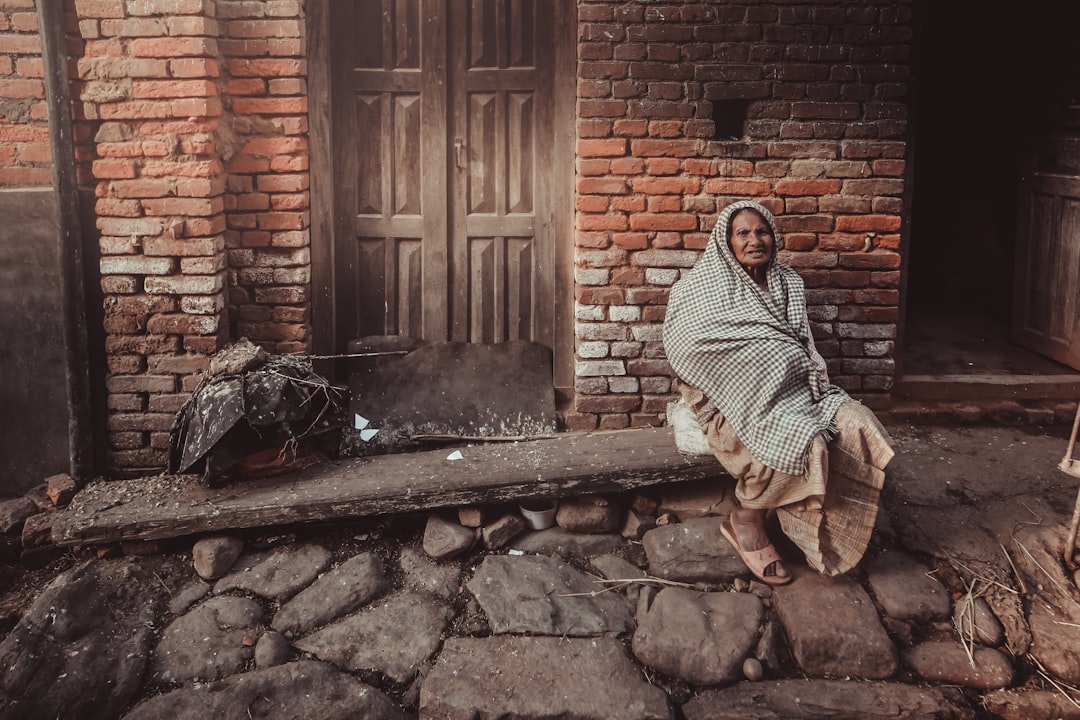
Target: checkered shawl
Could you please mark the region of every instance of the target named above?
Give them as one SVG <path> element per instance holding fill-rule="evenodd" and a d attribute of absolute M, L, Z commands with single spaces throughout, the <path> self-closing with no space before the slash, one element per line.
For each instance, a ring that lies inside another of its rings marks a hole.
<path fill-rule="evenodd" d="M 767 209 L 749 200 L 732 203 L 721 212 L 704 253 L 692 270 L 671 289 L 663 333 L 665 349 L 670 365 L 681 380 L 701 390 L 725 416 L 753 456 L 775 470 L 796 475 L 806 473 L 807 452 L 814 437 L 821 432 L 831 438 L 834 415 L 841 403 L 850 399 L 842 389 L 831 384 L 815 362 L 817 356 L 807 318 L 804 284 L 793 268 L 771 259 L 767 269 L 767 290 L 759 287 L 736 260 L 727 241 L 732 216 L 738 210 L 749 208 L 759 212 L 772 229 L 778 244 L 775 219 Z"/>

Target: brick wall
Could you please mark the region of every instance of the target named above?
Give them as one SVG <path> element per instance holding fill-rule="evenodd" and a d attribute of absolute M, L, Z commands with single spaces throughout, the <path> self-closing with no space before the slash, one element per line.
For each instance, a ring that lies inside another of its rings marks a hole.
<path fill-rule="evenodd" d="M 659 422 L 671 395 L 670 373 L 660 339 L 668 289 L 697 259 L 718 209 L 730 199 L 754 197 L 773 208 L 788 243 L 783 255 L 806 278 L 815 332 L 837 382 L 871 403 L 887 399 L 892 380 L 898 297 L 910 23 L 908 3 L 861 1 L 631 3 L 611 0 L 579 0 L 576 191 L 576 374 L 574 407 L 563 415 L 569 428 L 615 428 Z M 77 140 L 84 184 L 93 189 L 105 307 L 109 468 L 135 470 L 164 465 L 171 421 L 215 349 L 244 335 L 279 353 L 310 349 L 310 195 L 305 3 L 301 0 L 68 0 Z M 0 1 L 0 186 L 47 184 L 51 181 L 36 14 L 32 0 Z"/>
<path fill-rule="evenodd" d="M 660 422 L 670 395 L 670 372 L 660 339 L 668 289 L 697 259 L 719 210 L 733 199 L 755 198 L 773 210 L 787 245 L 781 257 L 799 270 L 807 285 L 810 319 L 834 381 L 873 406 L 886 403 L 894 372 L 893 350 L 898 316 L 901 216 L 906 150 L 906 100 L 911 32 L 908 3 L 816 1 L 787 5 L 780 2 L 651 4 L 614 2 L 579 3 L 576 259 L 576 398 L 566 421 L 571 428 L 615 428 Z M 726 120 L 746 111 L 733 139 Z"/>
<path fill-rule="evenodd" d="M 227 148 L 226 237 L 228 253 L 231 336 L 244 336 L 276 352 L 307 351 L 310 347 L 310 250 L 309 175 L 305 29 L 300 0 L 272 0 L 264 3 L 247 0 L 218 0 L 217 7 L 223 65 L 223 89 L 231 123 L 231 145 Z"/>
<path fill-rule="evenodd" d="M 37 15 L 34 0 L 0 0 L 0 187 L 27 187 L 51 185 L 50 147 L 40 42 L 37 33 Z"/>

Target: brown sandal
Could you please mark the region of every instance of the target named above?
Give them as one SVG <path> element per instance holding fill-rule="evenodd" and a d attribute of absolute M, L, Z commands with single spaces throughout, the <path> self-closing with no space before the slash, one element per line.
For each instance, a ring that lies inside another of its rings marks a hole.
<path fill-rule="evenodd" d="M 770 543 L 761 549 L 751 551 L 742 549 L 730 521 L 725 519 L 721 525 L 721 533 L 737 552 L 740 558 L 755 577 L 770 585 L 783 585 L 792 581 L 793 575 L 781 576 L 776 574 L 776 564 L 782 561 L 774 545 Z"/>

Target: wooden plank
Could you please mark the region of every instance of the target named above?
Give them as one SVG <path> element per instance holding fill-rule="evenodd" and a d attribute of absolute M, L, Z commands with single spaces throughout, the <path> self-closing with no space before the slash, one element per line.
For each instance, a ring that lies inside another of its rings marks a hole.
<path fill-rule="evenodd" d="M 195 476 L 171 476 L 95 482 L 79 493 L 68 507 L 56 513 L 52 525 L 52 542 L 66 546 L 114 542 L 124 540 L 153 540 L 247 528 L 362 518 L 476 504 L 496 504 L 532 498 L 611 493 L 665 483 L 728 477 L 713 456 L 687 456 L 677 452 L 670 427 L 566 435 L 513 443 L 490 443 L 461 448 L 462 460 L 446 459 L 455 448 L 353 459 L 276 477 L 239 482 L 215 489 L 200 487 Z"/>

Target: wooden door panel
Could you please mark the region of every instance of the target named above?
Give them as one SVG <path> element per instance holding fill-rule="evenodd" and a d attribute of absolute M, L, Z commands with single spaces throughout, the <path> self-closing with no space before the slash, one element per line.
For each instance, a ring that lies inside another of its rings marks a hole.
<path fill-rule="evenodd" d="M 530 340 L 533 327 L 533 253 L 536 245 L 531 237 L 471 237 L 469 252 L 470 279 L 469 286 L 469 342 L 488 343 L 516 340 Z"/>
<path fill-rule="evenodd" d="M 1076 369 L 1080 369 L 1080 339 L 1077 335 L 1080 283 L 1080 178 L 1038 172 L 1025 183 L 1022 195 L 1014 302 L 1013 338 L 1020 344 Z"/>
<path fill-rule="evenodd" d="M 539 316 L 553 312 L 544 305 L 553 296 L 554 242 L 549 225 L 537 222 L 537 216 L 546 217 L 551 198 L 538 197 L 539 176 L 556 171 L 551 153 L 542 150 L 551 146 L 554 130 L 550 109 L 553 104 L 551 31 L 554 4 L 499 0 L 473 0 L 452 34 L 451 53 L 456 70 L 454 94 L 465 101 L 452 109 L 451 134 L 464 140 L 464 167 L 457 167 L 460 186 L 456 189 L 452 274 L 452 339 L 476 342 L 498 342 L 513 338 L 531 340 L 554 347 L 549 325 L 538 323 Z"/>
<path fill-rule="evenodd" d="M 424 339 L 488 342 L 522 339 L 572 348 L 563 335 L 555 337 L 555 318 L 567 316 L 555 304 L 556 231 L 570 231 L 572 171 L 557 164 L 556 146 L 572 155 L 573 75 L 569 72 L 555 97 L 556 21 L 565 35 L 559 61 L 572 67 L 573 43 L 573 0 L 343 0 L 331 4 L 333 123 L 335 174 L 335 292 L 339 343 L 365 334 L 405 334 Z M 566 121 L 555 123 L 557 103 Z M 565 180 L 550 178 L 559 167 Z"/>

